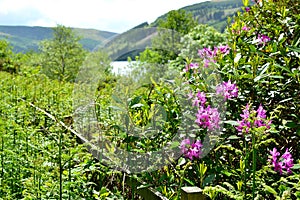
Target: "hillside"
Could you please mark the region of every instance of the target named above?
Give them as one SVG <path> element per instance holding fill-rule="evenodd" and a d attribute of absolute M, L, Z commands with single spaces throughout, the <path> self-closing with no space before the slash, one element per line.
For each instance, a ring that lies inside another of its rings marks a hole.
<path fill-rule="evenodd" d="M 182 9 L 193 14 L 194 18 L 199 22 L 197 23 L 207 24 L 212 26 L 218 30 L 218 31 L 223 32 L 227 24 L 227 19 L 229 16 L 233 16 L 236 12 L 240 10 L 243 5 L 242 0 L 211 0 L 213 1 L 208 1 L 188 6 L 181 8 Z M 167 14 L 167 13 L 157 18 L 151 25 L 153 26 L 157 26 L 159 21 L 160 20 L 166 18 Z"/>
<path fill-rule="evenodd" d="M 13 52 L 25 52 L 30 50 L 34 50 L 34 51 L 38 50 L 38 46 L 39 42 L 46 39 L 50 39 L 52 36 L 52 28 L 46 27 L 40 27 L 18 26 L 0 26 L 0 39 L 4 39 L 8 40 L 13 47 Z M 95 30 L 96 29 L 86 29 L 74 28 L 75 33 L 82 38 L 80 42 L 86 50 L 93 50 L 97 46 L 116 34 L 111 32 Z"/>

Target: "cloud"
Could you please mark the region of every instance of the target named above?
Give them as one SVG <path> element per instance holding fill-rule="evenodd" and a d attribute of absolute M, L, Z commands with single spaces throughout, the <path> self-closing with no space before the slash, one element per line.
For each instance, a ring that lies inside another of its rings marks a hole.
<path fill-rule="evenodd" d="M 43 18 L 43 14 L 39 12 L 40 11 L 33 9 L 27 8 L 25 9 L 15 10 L 8 12 L 0 12 L 0 24 L 3 25 L 28 25 L 29 22 Z"/>
<path fill-rule="evenodd" d="M 111 31 L 120 33 L 146 21 L 150 23 L 154 21 L 159 16 L 171 10 L 180 8 L 195 3 L 199 3 L 199 0 L 163 0 L 165 1 L 157 0 L 85 0 L 76 1 L 72 0 L 2 0 L 0 2 L 0 23 L 3 24 L 22 25 L 41 26 L 54 26 L 57 24 L 61 24 L 66 26 L 84 28 L 93 28 L 101 30 Z"/>

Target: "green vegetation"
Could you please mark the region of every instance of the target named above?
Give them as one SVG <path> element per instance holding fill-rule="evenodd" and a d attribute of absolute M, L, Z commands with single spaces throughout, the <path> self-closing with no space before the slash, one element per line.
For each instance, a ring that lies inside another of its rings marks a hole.
<path fill-rule="evenodd" d="M 75 35 L 71 29 L 60 25 L 59 25 L 53 29 L 53 33 L 54 37 L 52 40 L 46 40 L 41 43 L 41 54 L 42 58 L 41 62 L 42 68 L 42 72 L 52 79 L 57 79 L 61 81 L 63 80 L 68 81 L 74 81 L 78 72 L 79 68 L 82 64 L 84 59 L 85 59 L 86 53 L 83 48 L 79 42 L 80 38 L 75 36 Z"/>
<path fill-rule="evenodd" d="M 180 189 L 184 186 L 198 186 L 209 199 L 300 199 L 300 193 L 300 93 L 300 2 L 296 0 L 260 0 L 250 5 L 248 0 L 244 0 L 241 9 L 230 21 L 225 32 L 221 33 L 207 25 L 188 26 L 192 19 L 183 12 L 171 12 L 169 20 L 160 22 L 161 26 L 181 33 L 178 54 L 170 56 L 164 52 L 149 48 L 142 52 L 139 48 L 147 44 L 161 48 L 173 46 L 172 33 L 168 41 L 155 32 L 159 29 L 136 28 L 117 37 L 108 44 L 108 51 L 85 52 L 79 43 L 79 39 L 72 29 L 61 26 L 54 28 L 54 37 L 41 43 L 42 52 L 14 53 L 8 41 L 0 40 L 0 191 L 0 200 L 27 199 L 143 199 L 137 193 L 138 189 L 152 188 L 171 200 L 181 199 Z M 137 56 L 129 74 L 113 74 L 109 61 L 134 50 Z M 187 19 L 187 26 L 177 26 L 183 19 Z"/>
<path fill-rule="evenodd" d="M 16 72 L 17 69 L 16 69 L 13 59 L 13 53 L 11 47 L 7 41 L 3 40 L 1 40 L 0 43 L 0 70 L 3 71 Z"/>
<path fill-rule="evenodd" d="M 146 60 L 153 63 L 165 64 L 171 60 L 174 60 L 178 55 L 179 51 L 182 47 L 181 42 L 181 37 L 186 34 L 190 32 L 191 29 L 197 25 L 196 21 L 195 21 L 190 13 L 188 13 L 183 10 L 173 10 L 168 13 L 166 20 L 160 20 L 158 24 L 157 31 L 157 35 L 151 40 L 152 46 L 151 44 L 151 49 L 148 49 L 140 55 L 140 60 L 142 61 Z"/>

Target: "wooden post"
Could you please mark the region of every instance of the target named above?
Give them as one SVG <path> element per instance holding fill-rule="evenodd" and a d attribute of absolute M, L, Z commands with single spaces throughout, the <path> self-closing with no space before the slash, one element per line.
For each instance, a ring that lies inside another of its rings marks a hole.
<path fill-rule="evenodd" d="M 194 187 L 182 187 L 181 190 L 181 200 L 205 200 L 206 198 L 204 194 L 202 194 L 202 190 L 198 187 L 192 186 Z"/>

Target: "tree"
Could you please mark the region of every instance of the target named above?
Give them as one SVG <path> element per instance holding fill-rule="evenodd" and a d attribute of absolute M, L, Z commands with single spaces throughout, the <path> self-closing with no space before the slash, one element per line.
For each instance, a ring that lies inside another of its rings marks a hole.
<path fill-rule="evenodd" d="M 42 72 L 46 74 L 49 77 L 53 79 L 57 79 L 61 81 L 74 81 L 79 68 L 82 64 L 85 57 L 86 53 L 81 44 L 79 43 L 80 37 L 76 36 L 72 29 L 61 25 L 57 25 L 57 27 L 53 28 L 53 39 L 49 40 L 41 41 L 40 47 L 42 54 Z"/>
<path fill-rule="evenodd" d="M 158 29 L 157 27 L 158 32 L 157 36 L 153 39 L 152 44 L 152 49 L 147 49 L 143 54 L 142 52 L 141 58 L 147 58 L 150 62 L 156 60 L 154 61 L 159 61 L 160 64 L 165 64 L 172 60 L 173 60 L 177 57 L 181 47 L 180 41 L 182 36 L 186 35 L 191 29 L 197 25 L 197 22 L 193 18 L 192 14 L 188 13 L 184 10 L 171 10 L 167 15 L 165 19 L 160 19 L 158 23 Z M 156 59 L 151 56 L 158 56 Z M 151 51 L 155 51 L 152 54 Z"/>
<path fill-rule="evenodd" d="M 14 54 L 13 54 L 11 45 L 5 40 L 0 40 L 0 71 L 7 71 L 13 73 L 17 72 L 18 68 L 18 67 L 14 61 L 13 56 L 14 58 Z"/>
<path fill-rule="evenodd" d="M 197 25 L 197 23 L 193 18 L 193 17 L 192 13 L 189 13 L 184 10 L 171 10 L 167 15 L 166 19 L 164 20 L 159 20 L 158 25 L 159 28 L 172 30 L 177 32 L 183 35 L 187 34 L 193 27 Z"/>
<path fill-rule="evenodd" d="M 212 49 L 216 46 L 222 45 L 226 42 L 226 37 L 227 37 L 225 33 L 221 33 L 211 26 L 209 26 L 205 24 L 200 24 L 196 26 L 189 32 L 189 33 L 184 36 L 181 40 L 183 46 L 179 55 L 181 57 L 184 59 L 188 58 L 190 59 L 194 59 L 199 57 L 198 54 L 198 50 L 204 48 L 204 47 L 208 47 Z"/>

